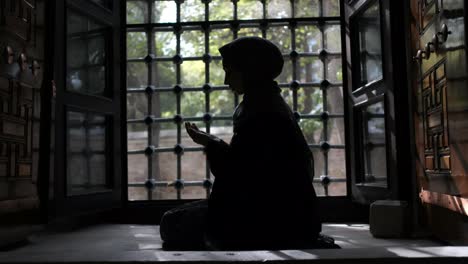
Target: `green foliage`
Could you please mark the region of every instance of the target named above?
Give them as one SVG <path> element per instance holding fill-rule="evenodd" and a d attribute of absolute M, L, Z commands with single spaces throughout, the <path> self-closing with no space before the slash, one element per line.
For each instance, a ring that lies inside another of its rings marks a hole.
<path fill-rule="evenodd" d="M 147 22 L 146 17 L 148 17 L 147 6 L 147 4 L 143 1 L 127 1 L 127 24 L 132 24 L 143 23 Z"/>

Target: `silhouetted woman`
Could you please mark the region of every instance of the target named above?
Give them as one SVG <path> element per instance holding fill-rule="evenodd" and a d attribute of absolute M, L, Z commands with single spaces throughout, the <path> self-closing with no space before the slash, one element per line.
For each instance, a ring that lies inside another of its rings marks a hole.
<path fill-rule="evenodd" d="M 233 114 L 234 134 L 229 144 L 214 136 L 199 130 L 195 124 L 185 123 L 188 134 L 195 142 L 205 147 L 211 170 L 215 178 L 213 187 L 206 208 L 206 201 L 189 204 L 166 213 L 161 224 L 161 235 L 164 241 L 174 244 L 198 242 L 206 244 L 209 249 L 234 250 L 302 248 L 313 247 L 321 229 L 320 217 L 317 208 L 316 195 L 312 184 L 313 174 L 313 159 L 312 154 L 290 108 L 283 99 L 280 93 L 280 89 L 274 79 L 281 73 L 284 61 L 280 50 L 270 41 L 256 37 L 247 37 L 238 39 L 218 49 L 223 57 L 223 66 L 226 73 L 225 81 L 235 93 L 245 95 Z"/>

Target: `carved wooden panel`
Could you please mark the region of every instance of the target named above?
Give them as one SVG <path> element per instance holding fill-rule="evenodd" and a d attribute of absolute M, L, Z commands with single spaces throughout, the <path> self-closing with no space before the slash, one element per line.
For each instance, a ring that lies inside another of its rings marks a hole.
<path fill-rule="evenodd" d="M 448 126 L 447 92 L 446 79 L 446 69 L 445 60 L 427 74 L 423 80 L 422 91 L 423 119 L 424 141 L 424 150 L 425 160 L 424 165 L 427 174 L 440 173 L 450 174 L 450 159 L 449 135 Z"/>
<path fill-rule="evenodd" d="M 438 2 L 441 0 L 419 0 L 418 3 L 418 8 L 419 30 L 420 32 L 425 30 L 429 24 L 431 24 L 436 17 L 436 16 L 440 11 L 440 7 L 441 3 Z"/>
<path fill-rule="evenodd" d="M 20 211 L 37 207 L 37 188 L 36 183 L 38 170 L 40 106 L 40 89 L 42 82 L 42 76 L 44 47 L 43 43 L 44 29 L 44 0 L 0 0 L 0 149 L 0 214 Z"/>
<path fill-rule="evenodd" d="M 33 90 L 29 88 L 21 86 L 19 82 L 10 79 L 0 78 L 0 177 L 3 177 L 3 181 L 9 182 L 7 193 L 8 198 L 29 196 L 30 187 L 16 186 L 15 182 L 32 178 L 32 114 Z"/>

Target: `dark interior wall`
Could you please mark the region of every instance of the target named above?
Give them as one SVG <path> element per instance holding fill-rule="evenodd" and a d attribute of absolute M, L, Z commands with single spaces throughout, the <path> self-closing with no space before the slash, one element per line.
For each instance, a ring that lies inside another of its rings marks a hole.
<path fill-rule="evenodd" d="M 15 224 L 26 223 L 37 220 L 39 203 L 37 188 L 39 152 L 40 89 L 42 84 L 44 53 L 44 0 L 14 0 L 14 1 L 0 1 L 0 47 L 2 54 L 0 62 L 0 217 L 0 221 Z"/>

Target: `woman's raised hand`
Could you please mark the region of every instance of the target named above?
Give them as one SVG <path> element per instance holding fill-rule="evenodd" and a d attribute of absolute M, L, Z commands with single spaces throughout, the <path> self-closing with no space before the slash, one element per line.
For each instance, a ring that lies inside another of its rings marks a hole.
<path fill-rule="evenodd" d="M 195 143 L 202 145 L 206 147 L 207 146 L 209 141 L 212 140 L 216 140 L 216 137 L 209 134 L 200 130 L 199 129 L 194 123 L 186 122 L 185 123 L 185 127 L 188 134 L 192 139 Z"/>

